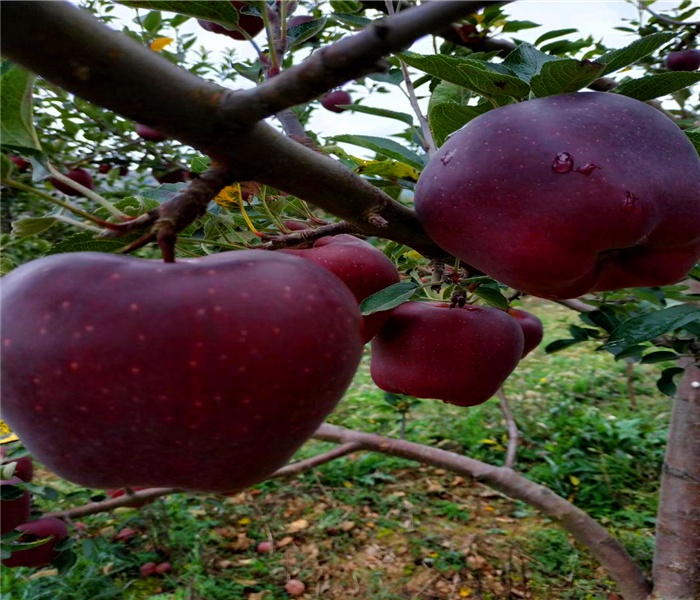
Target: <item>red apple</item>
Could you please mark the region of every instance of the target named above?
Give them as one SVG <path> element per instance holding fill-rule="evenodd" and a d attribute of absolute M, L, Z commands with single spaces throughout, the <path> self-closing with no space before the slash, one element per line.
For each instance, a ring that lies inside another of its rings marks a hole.
<path fill-rule="evenodd" d="M 544 334 L 542 321 L 534 315 L 521 309 L 511 308 L 506 312 L 518 322 L 522 330 L 524 338 L 524 345 L 522 357 L 524 357 L 528 354 L 541 343 Z"/>
<path fill-rule="evenodd" d="M 145 577 L 148 577 L 156 572 L 156 563 L 152 562 L 148 562 L 141 565 L 140 570 L 140 574 Z"/>
<path fill-rule="evenodd" d="M 371 376 L 378 387 L 390 393 L 405 394 L 421 398 L 435 398 L 461 406 L 474 406 L 490 399 L 515 368 L 522 355 L 524 342 L 522 331 L 517 322 L 503 311 L 497 309 L 470 305 L 452 308 L 447 303 L 429 302 L 406 302 L 390 312 L 389 318 L 372 342 Z"/>
<path fill-rule="evenodd" d="M 685 133 L 661 112 L 642 102 L 614 93 L 587 92 L 545 97 L 501 107 L 473 119 L 442 146 L 422 172 L 415 190 L 415 208 L 427 234 L 442 248 L 485 273 L 518 290 L 546 298 L 573 298 L 589 292 L 640 286 L 660 286 L 680 281 L 700 258 L 700 220 L 698 216 L 698 191 L 700 187 L 700 157 Z"/>
<path fill-rule="evenodd" d="M 84 169 L 80 168 L 76 168 L 65 174 L 65 176 L 90 190 L 94 189 L 94 183 L 90 174 Z M 73 188 L 54 177 L 49 178 L 49 180 L 54 186 L 58 190 L 67 195 L 72 196 L 82 196 L 83 193 Z"/>
<path fill-rule="evenodd" d="M 352 99 L 349 93 L 343 90 L 336 90 L 325 95 L 321 100 L 321 105 L 328 110 L 333 112 L 340 113 L 344 112 L 346 109 L 341 107 L 341 105 L 348 105 L 352 104 Z"/>
<path fill-rule="evenodd" d="M 31 510 L 31 497 L 28 491 L 24 490 L 21 496 L 12 500 L 0 499 L 0 534 L 8 533 L 27 521 L 29 518 Z M 25 482 L 16 475 L 7 480 L 0 480 L 0 487 L 4 488 L 6 487 L 24 483 Z"/>
<path fill-rule="evenodd" d="M 287 593 L 291 596 L 298 596 L 304 593 L 306 589 L 305 585 L 301 580 L 291 579 L 286 582 L 285 589 Z"/>
<path fill-rule="evenodd" d="M 271 542 L 267 541 L 262 541 L 264 542 L 261 542 L 257 545 L 256 550 L 259 554 L 268 554 L 272 553 L 273 549 L 273 546 Z"/>
<path fill-rule="evenodd" d="M 138 136 L 147 141 L 154 142 L 160 142 L 168 139 L 168 136 L 155 129 L 145 125 L 141 124 L 136 124 L 135 128 Z"/>
<path fill-rule="evenodd" d="M 245 31 L 253 38 L 264 29 L 264 21 L 259 17 L 252 15 L 245 14 L 240 12 L 241 8 L 247 3 L 238 1 L 231 1 L 231 3 L 236 10 L 239 11 L 238 20 L 238 26 Z M 235 30 L 230 30 L 214 22 L 198 19 L 199 25 L 208 31 L 225 35 L 236 40 L 242 40 L 246 39 L 243 34 Z"/>
<path fill-rule="evenodd" d="M 393 263 L 378 249 L 367 242 L 347 234 L 319 238 L 310 249 L 284 249 L 283 252 L 307 259 L 327 269 L 341 279 L 353 293 L 359 305 L 366 297 L 400 281 L 399 273 Z M 373 338 L 388 316 L 388 310 L 364 317 L 365 343 Z"/>
<path fill-rule="evenodd" d="M 101 174 L 106 174 L 110 172 L 112 168 L 113 168 L 111 164 L 107 163 L 103 163 L 98 166 L 98 172 Z"/>
<path fill-rule="evenodd" d="M 31 164 L 30 162 L 25 160 L 20 157 L 14 155 L 10 155 L 9 158 L 15 166 L 20 173 L 26 172 L 30 168 Z"/>
<path fill-rule="evenodd" d="M 34 471 L 33 459 L 29 456 L 25 456 L 15 459 L 6 457 L 4 448 L 0 446 L 0 460 L 3 467 L 9 464 L 15 463 L 15 469 L 12 475 L 19 478 L 25 482 L 32 482 Z"/>
<path fill-rule="evenodd" d="M 164 574 L 169 572 L 173 569 L 172 568 L 171 564 L 167 562 L 162 562 L 164 563 L 160 563 L 155 566 L 155 572 L 158 574 Z"/>
<path fill-rule="evenodd" d="M 37 567 L 50 564 L 59 554 L 55 549 L 56 545 L 68 537 L 68 529 L 62 520 L 55 518 L 47 517 L 20 525 L 16 529 L 25 533 L 16 541 L 20 543 L 27 543 L 45 538 L 51 538 L 46 544 L 23 550 L 15 550 L 10 557 L 2 560 L 2 565 L 8 567 Z"/>
<path fill-rule="evenodd" d="M 354 296 L 335 275 L 305 259 L 269 251 L 243 250 L 172 263 L 103 253 L 55 254 L 20 266 L 4 276 L 1 297 L 3 417 L 36 459 L 60 476 L 88 488 L 167 487 L 216 492 L 235 492 L 263 480 L 285 463 L 333 409 L 352 379 L 362 352 L 361 318 Z"/>
<path fill-rule="evenodd" d="M 665 66 L 672 71 L 694 71 L 700 69 L 700 50 L 696 49 L 690 50 L 672 52 L 667 55 L 665 59 Z"/>

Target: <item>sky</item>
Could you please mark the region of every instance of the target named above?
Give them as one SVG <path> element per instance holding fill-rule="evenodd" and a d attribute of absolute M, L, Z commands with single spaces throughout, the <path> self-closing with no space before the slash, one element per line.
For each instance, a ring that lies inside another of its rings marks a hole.
<path fill-rule="evenodd" d="M 618 48 L 630 44 L 636 38 L 632 34 L 616 31 L 615 27 L 624 25 L 623 19 L 637 18 L 639 14 L 635 4 L 625 0 L 518 0 L 504 7 L 505 13 L 515 19 L 540 23 L 541 27 L 519 31 L 512 36 L 532 43 L 545 31 L 568 28 L 577 28 L 580 33 L 566 36 L 571 38 L 592 36 L 603 41 L 609 48 Z M 320 109 L 314 112 L 308 128 L 325 138 L 346 133 L 379 136 L 387 136 L 401 131 L 404 125 L 397 121 L 349 111 L 339 114 Z M 223 52 L 229 44 L 233 45 L 241 59 L 254 57 L 254 51 L 247 42 L 232 41 L 228 37 L 205 31 L 192 19 L 182 26 L 183 31 L 197 33 L 198 43 L 204 45 L 214 53 Z M 406 96 L 398 91 L 390 94 L 373 94 L 364 100 L 362 104 L 414 114 Z M 432 53 L 432 41 L 427 37 L 415 43 L 411 50 L 420 53 Z M 680 4 L 680 0 L 660 0 L 653 7 L 658 12 L 668 11 Z M 364 88 L 349 84 L 345 87 L 356 98 L 367 92 Z M 225 82 L 227 87 L 250 87 L 251 83 L 241 79 L 233 83 Z M 363 152 L 354 147 L 354 154 L 364 156 Z M 427 107 L 427 98 L 420 101 L 423 108 Z M 125 15 L 134 14 L 120 6 Z M 255 40 L 262 42 L 264 34 L 260 34 Z M 304 14 L 302 8 L 294 14 Z M 418 91 L 425 93 L 424 88 Z"/>

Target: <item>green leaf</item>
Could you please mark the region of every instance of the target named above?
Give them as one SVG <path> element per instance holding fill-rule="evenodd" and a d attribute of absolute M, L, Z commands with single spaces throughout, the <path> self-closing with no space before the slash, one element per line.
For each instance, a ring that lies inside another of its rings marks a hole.
<path fill-rule="evenodd" d="M 130 242 L 138 238 L 141 234 L 136 234 L 115 239 L 102 239 L 96 238 L 94 233 L 88 232 L 79 232 L 65 238 L 50 248 L 46 255 L 73 252 L 82 252 L 86 251 L 101 252 L 116 252 L 125 246 Z"/>
<path fill-rule="evenodd" d="M 448 102 L 429 107 L 428 116 L 429 125 L 438 146 L 441 146 L 451 134 L 458 130 L 473 119 L 493 108 L 489 103 L 485 103 L 475 106 L 465 106 Z"/>
<path fill-rule="evenodd" d="M 674 34 L 670 33 L 654 33 L 638 39 L 628 46 L 620 49 L 610 51 L 595 60 L 605 65 L 604 69 L 600 76 L 609 74 L 630 65 L 651 54 L 670 40 L 674 38 Z"/>
<path fill-rule="evenodd" d="M 189 169 L 193 172 L 197 173 L 201 173 L 205 171 L 210 167 L 211 163 L 211 159 L 206 156 L 199 156 L 192 159 Z"/>
<path fill-rule="evenodd" d="M 574 92 L 584 88 L 594 81 L 599 78 L 603 68 L 602 64 L 586 60 L 581 61 L 573 59 L 562 59 L 549 62 L 542 65 L 540 72 L 532 77 L 531 83 L 533 92 L 536 97 L 541 97 L 558 94 Z"/>
<path fill-rule="evenodd" d="M 508 55 L 502 64 L 506 66 L 517 76 L 529 84 L 533 76 L 540 72 L 542 66 L 548 62 L 562 60 L 564 60 L 542 52 L 532 45 L 524 42 Z"/>
<path fill-rule="evenodd" d="M 162 16 L 160 10 L 155 10 L 149 12 L 144 18 L 142 22 L 144 28 L 148 31 L 152 33 L 158 31 L 161 25 L 162 21 Z"/>
<path fill-rule="evenodd" d="M 693 128 L 691 129 L 687 129 L 684 131 L 700 156 L 700 128 Z"/>
<path fill-rule="evenodd" d="M 232 66 L 237 73 L 249 80 L 255 83 L 259 83 L 261 76 L 261 65 L 259 61 L 256 61 L 251 64 L 241 63 L 232 63 L 231 67 Z"/>
<path fill-rule="evenodd" d="M 451 57 L 443 55 L 422 55 L 411 52 L 406 52 L 398 56 L 411 66 L 447 81 L 468 89 L 489 98 L 497 98 L 505 96 L 512 98 L 522 99 L 528 96 L 530 89 L 527 83 L 515 76 L 505 67 L 482 61 Z"/>
<path fill-rule="evenodd" d="M 3 276 L 13 270 L 17 266 L 13 260 L 6 255 L 2 255 L 0 258 L 0 276 Z"/>
<path fill-rule="evenodd" d="M 677 386 L 674 380 L 674 378 L 682 373 L 683 369 L 679 367 L 671 367 L 664 370 L 656 385 L 661 392 L 670 397 L 674 397 L 677 390 Z"/>
<path fill-rule="evenodd" d="M 363 28 L 371 24 L 373 20 L 368 18 L 344 12 L 335 12 L 330 16 L 341 25 L 357 26 L 355 27 Z"/>
<path fill-rule="evenodd" d="M 626 321 L 613 331 L 603 348 L 610 351 L 649 340 L 679 328 L 688 323 L 695 321 L 700 321 L 700 308 L 684 304 L 656 311 L 635 317 Z"/>
<path fill-rule="evenodd" d="M 545 353 L 550 354 L 564 349 L 574 345 L 580 342 L 580 340 L 569 338 L 571 339 L 566 339 L 556 340 L 548 344 L 545 348 Z"/>
<path fill-rule="evenodd" d="M 508 20 L 503 27 L 502 30 L 503 33 L 510 32 L 515 32 L 526 29 L 536 28 L 542 25 L 535 23 L 531 21 L 517 20 Z"/>
<path fill-rule="evenodd" d="M 7 154 L 2 153 L 0 156 L 0 177 L 4 179 L 10 177 L 15 167 L 14 163 L 10 159 Z"/>
<path fill-rule="evenodd" d="M 358 0 L 331 0 L 330 4 L 333 11 L 343 13 L 355 13 L 360 11 L 363 7 L 362 3 Z"/>
<path fill-rule="evenodd" d="M 232 28 L 238 25 L 238 12 L 228 0 L 117 0 L 118 3 L 133 8 L 140 8 L 171 12 L 218 23 L 228 28 Z"/>
<path fill-rule="evenodd" d="M 475 294 L 484 300 L 490 305 L 505 310 L 508 306 L 508 301 L 497 287 L 485 286 L 482 285 L 476 288 L 474 292 Z"/>
<path fill-rule="evenodd" d="M 414 122 L 413 116 L 409 114 L 375 107 L 366 106 L 364 105 L 353 104 L 347 106 L 346 110 L 374 115 L 377 116 L 395 119 L 405 123 L 410 126 L 413 126 Z"/>
<path fill-rule="evenodd" d="M 323 30 L 328 19 L 324 16 L 323 18 L 312 20 L 290 28 L 287 30 L 288 48 L 294 47 L 312 38 Z"/>
<path fill-rule="evenodd" d="M 544 42 L 554 38 L 559 37 L 573 33 L 576 33 L 578 30 L 574 28 L 565 29 L 555 30 L 547 32 L 539 37 L 534 43 L 536 46 Z"/>
<path fill-rule="evenodd" d="M 405 281 L 394 284 L 364 299 L 360 305 L 361 315 L 366 316 L 374 313 L 392 309 L 410 299 L 419 287 L 417 283 L 410 281 Z"/>
<path fill-rule="evenodd" d="M 371 136 L 357 135 L 342 135 L 329 138 L 333 141 L 346 143 L 366 148 L 379 154 L 411 166 L 421 171 L 424 166 L 423 159 L 397 142 L 389 139 Z"/>
<path fill-rule="evenodd" d="M 642 101 L 646 101 L 669 94 L 692 85 L 700 81 L 700 73 L 694 72 L 664 72 L 632 80 L 625 81 L 612 90 L 612 92 L 624 95 Z"/>
<path fill-rule="evenodd" d="M 3 147 L 9 147 L 26 152 L 36 153 L 41 151 L 41 146 L 37 137 L 33 122 L 33 97 L 32 93 L 35 75 L 13 63 L 4 59 L 0 65 L 0 139 Z"/>
<path fill-rule="evenodd" d="M 614 355 L 616 361 L 631 357 L 641 357 L 642 353 L 648 348 L 648 346 L 637 344 L 627 347 Z"/>
<path fill-rule="evenodd" d="M 678 359 L 678 355 L 674 352 L 670 351 L 655 351 L 657 352 L 652 352 L 643 356 L 641 362 L 644 364 L 649 364 L 653 363 L 669 361 Z"/>
<path fill-rule="evenodd" d="M 26 490 L 21 485 L 11 484 L 3 484 L 0 488 L 0 498 L 5 501 L 15 500 L 23 496 Z"/>
<path fill-rule="evenodd" d="M 58 571 L 58 575 L 64 575 L 75 565 L 77 561 L 77 557 L 76 553 L 72 550 L 67 550 L 60 553 L 51 563 Z"/>
<path fill-rule="evenodd" d="M 49 216 L 44 217 L 31 217 L 18 219 L 12 223 L 12 234 L 18 237 L 26 237 L 40 234 L 52 227 L 57 221 L 56 217 Z"/>

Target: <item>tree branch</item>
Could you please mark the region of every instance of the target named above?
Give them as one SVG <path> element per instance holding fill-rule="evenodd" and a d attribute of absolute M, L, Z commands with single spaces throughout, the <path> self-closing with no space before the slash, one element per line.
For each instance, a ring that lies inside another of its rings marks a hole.
<path fill-rule="evenodd" d="M 513 469 L 515 464 L 517 449 L 519 443 L 520 433 L 518 429 L 517 424 L 511 411 L 503 388 L 499 388 L 496 394 L 499 400 L 500 409 L 504 417 L 508 431 L 508 443 L 506 457 L 504 465 L 507 468 Z"/>
<path fill-rule="evenodd" d="M 416 461 L 471 477 L 513 498 L 526 502 L 557 522 L 583 544 L 608 572 L 619 587 L 625 600 L 646 600 L 651 590 L 650 584 L 639 567 L 634 562 L 620 543 L 603 527 L 584 512 L 547 488 L 530 481 L 511 469 L 493 466 L 461 455 L 414 443 L 351 430 L 324 423 L 312 437 L 317 439 L 339 443 L 359 443 L 363 449 L 375 451 Z"/>
<path fill-rule="evenodd" d="M 311 469 L 361 449 L 361 444 L 354 442 L 347 442 L 327 452 L 285 466 L 276 471 L 271 477 L 273 478 L 294 476 Z"/>
<path fill-rule="evenodd" d="M 684 359 L 685 371 L 674 400 L 661 482 L 660 496 L 656 524 L 656 539 L 653 572 L 654 588 L 653 599 L 695 600 L 700 596 L 700 367 L 695 361 Z"/>

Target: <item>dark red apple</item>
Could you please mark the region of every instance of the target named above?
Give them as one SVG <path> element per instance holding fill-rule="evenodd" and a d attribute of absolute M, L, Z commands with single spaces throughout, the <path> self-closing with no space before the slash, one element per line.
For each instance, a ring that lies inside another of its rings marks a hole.
<path fill-rule="evenodd" d="M 90 190 L 94 189 L 94 183 L 90 174 L 84 169 L 80 168 L 76 168 L 65 174 L 65 176 Z M 49 178 L 49 180 L 54 186 L 58 190 L 67 195 L 72 196 L 82 196 L 83 193 L 73 188 L 54 177 Z"/>
<path fill-rule="evenodd" d="M 189 179 L 189 172 L 182 168 L 177 168 L 172 170 L 153 170 L 153 176 L 160 184 L 171 183 L 171 184 L 183 182 L 187 182 Z"/>
<path fill-rule="evenodd" d="M 694 71 L 700 69 L 700 50 L 696 49 L 682 51 L 672 52 L 667 55 L 665 59 L 665 66 L 672 71 Z"/>
<path fill-rule="evenodd" d="M 276 252 L 250 250 L 224 253 L 172 263 L 101 253 L 56 254 L 22 265 L 4 277 L 1 296 L 3 417 L 36 459 L 58 475 L 88 488 L 167 487 L 216 492 L 234 492 L 260 481 L 284 464 L 333 409 L 352 379 L 362 352 L 361 318 L 355 298 L 336 276 L 310 261 Z"/>
<path fill-rule="evenodd" d="M 340 113 L 344 112 L 347 109 L 340 107 L 343 105 L 347 105 L 352 104 L 352 99 L 349 93 L 343 90 L 336 90 L 325 95 L 321 100 L 321 105 L 328 110 L 333 112 Z"/>
<path fill-rule="evenodd" d="M 524 357 L 540 344 L 543 338 L 544 334 L 542 321 L 534 315 L 521 309 L 511 308 L 507 311 L 510 316 L 514 318 L 520 326 L 522 330 L 524 338 L 524 345 L 522 357 Z"/>
<path fill-rule="evenodd" d="M 247 3 L 238 1 L 230 1 L 234 8 L 239 12 L 238 19 L 238 26 L 245 31 L 253 38 L 264 29 L 264 21 L 259 17 L 252 15 L 245 14 L 240 12 L 241 8 Z M 230 30 L 214 22 L 198 19 L 199 25 L 208 31 L 225 35 L 236 40 L 242 40 L 246 39 L 243 34 L 235 30 Z"/>
<path fill-rule="evenodd" d="M 101 174 L 106 174 L 110 172 L 113 167 L 111 164 L 107 163 L 103 163 L 98 166 L 98 172 Z"/>
<path fill-rule="evenodd" d="M 46 538 L 51 538 L 44 544 L 29 549 L 13 551 L 11 557 L 2 560 L 2 565 L 8 567 L 37 567 L 50 564 L 60 553 L 54 549 L 58 544 L 68 537 L 68 530 L 64 522 L 56 518 L 48 517 L 25 523 L 15 529 L 25 532 L 16 542 L 21 543 L 27 543 Z"/>
<path fill-rule="evenodd" d="M 9 157 L 11 161 L 15 166 L 20 173 L 26 172 L 30 168 L 31 164 L 30 162 L 25 160 L 20 157 L 14 155 L 10 155 Z"/>
<path fill-rule="evenodd" d="M 136 132 L 138 136 L 147 141 L 154 142 L 160 142 L 168 139 L 168 136 L 155 129 L 145 125 L 141 124 L 136 124 Z"/>
<path fill-rule="evenodd" d="M 421 174 L 415 190 L 415 209 L 429 236 L 444 249 L 483 272 L 516 289 L 544 298 L 573 298 L 589 292 L 631 287 L 668 285 L 681 280 L 700 258 L 700 227 L 698 195 L 700 188 L 700 157 L 685 133 L 661 112 L 644 103 L 618 94 L 586 92 L 541 98 L 502 107 L 476 117 L 454 135 L 435 154 Z"/>
<path fill-rule="evenodd" d="M 164 563 L 160 563 L 155 566 L 155 573 L 160 574 L 165 574 L 171 571 L 173 569 L 172 568 L 171 564 L 167 562 L 162 562 Z"/>
<path fill-rule="evenodd" d="M 499 309 L 470 305 L 452 308 L 447 303 L 429 302 L 407 302 L 392 310 L 388 319 L 372 342 L 371 377 L 377 386 L 390 393 L 405 394 L 421 398 L 433 398 L 461 406 L 473 406 L 484 402 L 491 398 L 515 368 L 522 355 L 524 342 L 522 331 L 517 322 Z"/>
<path fill-rule="evenodd" d="M 284 249 L 283 252 L 307 259 L 327 269 L 341 279 L 353 293 L 359 305 L 366 297 L 400 281 L 399 273 L 390 259 L 369 243 L 347 234 L 319 238 L 310 249 Z M 364 338 L 366 342 L 373 338 L 390 314 L 387 310 L 364 317 Z"/>
<path fill-rule="evenodd" d="M 15 467 L 14 471 L 11 475 L 18 477 L 25 482 L 32 482 L 34 471 L 33 459 L 29 456 L 25 456 L 15 459 L 6 457 L 4 448 L 0 446 L 0 458 L 2 466 L 14 463 Z"/>
<path fill-rule="evenodd" d="M 156 562 L 148 562 L 141 565 L 140 570 L 140 574 L 145 577 L 152 575 L 156 572 Z"/>
<path fill-rule="evenodd" d="M 28 491 L 24 490 L 21 496 L 12 500 L 6 499 L 0 500 L 0 534 L 8 533 L 27 521 L 29 518 L 31 510 L 31 497 Z M 25 483 L 18 476 L 14 476 L 9 479 L 0 481 L 0 488 Z"/>

